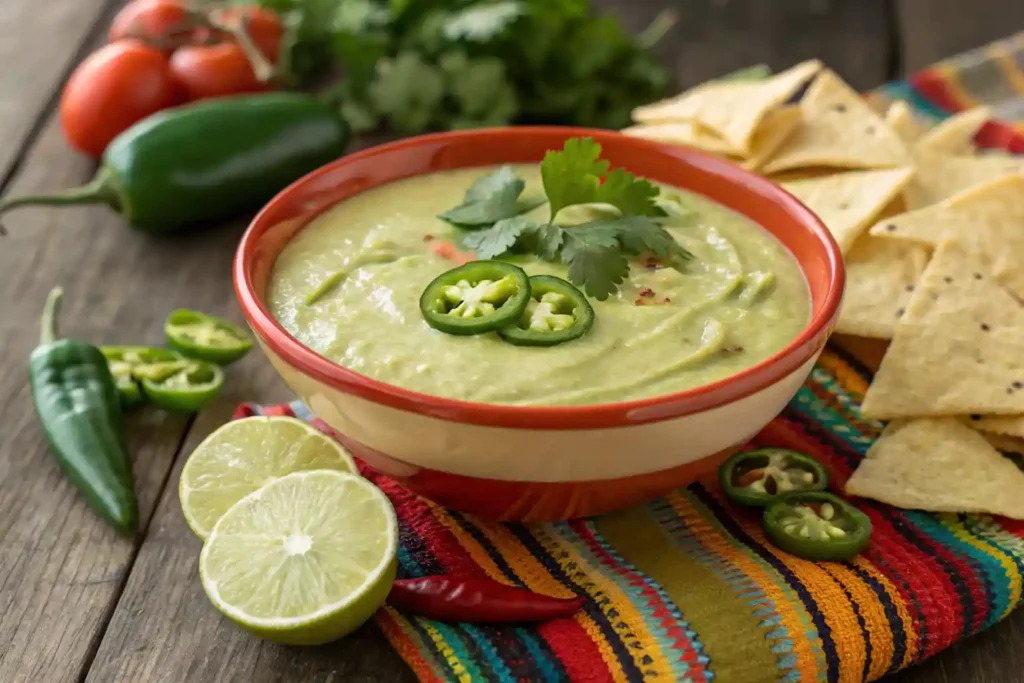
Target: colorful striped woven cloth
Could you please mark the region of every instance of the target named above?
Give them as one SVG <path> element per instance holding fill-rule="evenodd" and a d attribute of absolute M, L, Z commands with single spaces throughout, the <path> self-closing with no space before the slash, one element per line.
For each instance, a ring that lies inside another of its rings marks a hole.
<path fill-rule="evenodd" d="M 393 501 L 401 524 L 400 572 L 404 577 L 443 573 L 487 577 L 553 595 L 577 594 L 587 600 L 581 614 L 532 628 L 459 625 L 406 617 L 387 607 L 378 612 L 377 624 L 421 681 L 508 683 L 542 681 L 673 681 L 753 683 L 763 681 L 870 681 L 918 662 L 1004 618 L 1020 602 L 1024 559 L 1024 522 L 981 516 L 913 512 L 864 501 L 857 503 L 871 518 L 875 532 L 869 550 L 849 563 L 813 563 L 777 551 L 763 536 L 757 514 L 729 504 L 712 478 L 639 508 L 590 520 L 530 526 L 487 523 L 428 503 L 389 480 L 365 471 Z M 846 352 L 831 346 L 789 407 L 754 440 L 752 446 L 784 446 L 808 453 L 825 462 L 839 490 L 880 431 L 880 423 L 861 419 L 858 408 L 871 371 Z M 1017 38 L 939 64 L 905 82 L 889 84 L 873 95 L 877 99 L 908 98 L 925 117 L 937 118 L 983 100 L 1015 120 L 1024 118 L 1024 34 Z M 992 123 L 978 138 L 985 145 L 1024 151 L 1024 123 Z M 301 402 L 269 408 L 243 405 L 236 415 L 290 414 L 313 419 Z"/>

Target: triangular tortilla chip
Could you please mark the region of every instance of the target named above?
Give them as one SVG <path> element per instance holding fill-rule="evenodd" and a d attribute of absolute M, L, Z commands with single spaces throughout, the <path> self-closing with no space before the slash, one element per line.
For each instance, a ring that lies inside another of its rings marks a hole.
<path fill-rule="evenodd" d="M 790 136 L 764 168 L 764 172 L 771 173 L 789 169 L 822 166 L 841 168 L 886 168 L 911 165 L 911 158 L 903 143 L 897 135 L 867 103 L 832 71 L 824 70 L 814 81 L 801 101 L 802 122 L 794 134 Z"/>
<path fill-rule="evenodd" d="M 835 331 L 841 333 L 883 339 L 891 339 L 897 325 L 928 262 L 930 249 L 921 244 L 862 235 L 845 257 L 847 280 L 843 306 Z"/>
<path fill-rule="evenodd" d="M 1019 173 L 1024 167 L 1024 159 L 1005 156 L 957 156 L 933 152 L 926 149 L 918 149 L 914 154 L 917 173 L 904 190 L 904 197 L 909 211 L 929 206 L 967 190 L 993 181 L 1013 173 Z"/>
<path fill-rule="evenodd" d="M 765 116 L 753 139 L 751 155 L 741 164 L 746 170 L 757 171 L 765 163 L 797 128 L 800 122 L 801 113 L 798 105 L 786 105 L 772 111 Z"/>
<path fill-rule="evenodd" d="M 921 136 L 917 144 L 919 150 L 955 155 L 969 156 L 975 154 L 974 138 L 983 125 L 991 118 L 991 111 L 988 107 L 980 106 L 960 113 L 947 119 Z"/>
<path fill-rule="evenodd" d="M 942 415 L 998 414 L 1011 415 L 1024 413 L 1024 357 L 1021 353 L 1021 341 L 1024 337 L 1024 306 L 992 278 L 983 265 L 975 261 L 958 242 L 945 242 L 940 245 L 918 284 L 896 330 L 891 344 L 863 400 L 861 412 L 864 416 L 882 419 Z"/>
<path fill-rule="evenodd" d="M 972 415 L 969 423 L 972 428 L 982 431 L 1009 436 L 1024 438 L 1024 416 L 994 416 Z"/>
<path fill-rule="evenodd" d="M 884 120 L 908 147 L 914 144 L 926 131 L 925 127 L 918 122 L 911 108 L 905 101 L 897 100 L 892 103 L 886 111 Z"/>
<path fill-rule="evenodd" d="M 809 60 L 765 80 L 751 80 L 713 81 L 696 87 L 670 99 L 636 108 L 632 113 L 634 121 L 644 123 L 667 121 L 694 121 L 711 130 L 727 141 L 744 156 L 751 154 L 753 136 L 767 113 L 783 104 L 799 90 L 823 65 L 817 60 Z"/>
<path fill-rule="evenodd" d="M 1012 461 L 1001 454 L 976 432 L 953 418 L 900 421 L 888 425 L 846 484 L 846 494 L 870 498 L 901 508 L 946 512 L 988 513 L 1024 520 L 1024 475 Z"/>
<path fill-rule="evenodd" d="M 660 122 L 634 125 L 621 131 L 625 136 L 638 137 L 666 143 L 684 145 L 714 154 L 736 156 L 740 153 L 729 143 L 698 123 L 686 121 Z"/>
<path fill-rule="evenodd" d="M 984 185 L 976 187 L 937 204 L 881 221 L 870 229 L 870 234 L 911 240 L 934 245 L 946 239 L 955 239 L 961 242 L 974 259 L 980 261 L 984 269 L 1020 298 L 1024 299 L 1024 176 L 1010 175 Z"/>
<path fill-rule="evenodd" d="M 783 183 L 782 187 L 799 199 L 823 221 L 837 241 L 844 253 L 848 252 L 859 235 L 867 228 L 901 191 L 911 178 L 914 172 L 912 167 L 888 170 L 857 171 L 817 178 Z"/>

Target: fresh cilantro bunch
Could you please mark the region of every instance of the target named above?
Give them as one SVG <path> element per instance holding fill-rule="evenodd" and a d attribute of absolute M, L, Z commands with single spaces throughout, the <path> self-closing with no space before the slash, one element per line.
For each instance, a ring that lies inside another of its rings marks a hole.
<path fill-rule="evenodd" d="M 285 28 L 281 66 L 288 81 L 303 86 L 341 77 L 334 87 L 343 103 L 342 110 L 355 129 L 364 130 L 385 126 L 407 135 L 433 130 L 527 123 L 544 123 L 616 128 L 628 125 L 630 111 L 636 106 L 662 97 L 669 84 L 667 71 L 658 64 L 650 49 L 666 26 L 662 20 L 640 38 L 631 37 L 615 17 L 594 15 L 589 0 L 257 0 L 280 14 Z"/>
<path fill-rule="evenodd" d="M 545 224 L 523 215 L 539 205 L 539 201 L 521 198 L 526 184 L 507 166 L 475 182 L 466 193 L 462 205 L 442 214 L 441 218 L 470 232 L 462 240 L 463 246 L 476 252 L 480 259 L 489 259 L 511 252 L 532 253 L 546 260 L 564 263 L 569 269 L 569 279 L 597 300 L 606 300 L 630 274 L 629 257 L 647 254 L 672 262 L 684 261 L 691 257 L 657 221 L 666 214 L 657 202 L 659 189 L 650 182 L 622 169 L 609 170 L 609 162 L 600 158 L 601 146 L 591 138 L 571 138 L 561 151 L 549 151 L 540 166 L 551 219 Z M 618 217 L 602 218 L 571 226 L 554 224 L 555 218 L 564 208 L 583 204 L 606 204 L 618 210 Z"/>

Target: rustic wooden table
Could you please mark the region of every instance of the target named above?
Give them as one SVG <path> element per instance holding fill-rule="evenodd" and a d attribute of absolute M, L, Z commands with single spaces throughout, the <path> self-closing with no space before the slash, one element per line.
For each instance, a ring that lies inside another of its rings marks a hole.
<path fill-rule="evenodd" d="M 412 675 L 372 626 L 333 646 L 301 650 L 274 646 L 245 635 L 208 607 L 195 570 L 200 545 L 180 516 L 176 485 L 185 454 L 225 420 L 240 400 L 283 401 L 290 395 L 258 352 L 231 370 L 227 391 L 217 404 L 192 420 L 144 410 L 129 419 L 129 438 L 144 529 L 135 542 L 118 537 L 86 508 L 50 457 L 33 410 L 24 363 L 37 338 L 36 316 L 47 291 L 58 282 L 66 289 L 64 328 L 76 336 L 100 342 L 158 341 L 163 316 L 174 307 L 188 306 L 239 319 L 228 267 L 245 221 L 185 237 L 160 239 L 135 233 L 105 209 L 36 210 L 12 215 L 7 222 L 11 235 L 0 243 L 0 681 L 7 683 L 117 682 L 411 681 Z M 809 57 L 819 57 L 863 90 L 907 71 L 1024 28 L 1024 3 L 1019 0 L 973 0 L 966 9 L 962 0 L 603 0 L 603 4 L 639 29 L 666 5 L 677 6 L 683 19 L 660 49 L 684 85 L 762 60 L 780 68 Z M 66 149 L 54 109 L 61 84 L 83 55 L 100 41 L 120 0 L 5 0 L 0 22 L 0 192 L 23 193 L 74 185 L 91 176 L 94 165 Z M 909 682 L 1021 681 L 1024 676 L 1024 612 L 1019 611 L 996 628 L 890 680 Z"/>

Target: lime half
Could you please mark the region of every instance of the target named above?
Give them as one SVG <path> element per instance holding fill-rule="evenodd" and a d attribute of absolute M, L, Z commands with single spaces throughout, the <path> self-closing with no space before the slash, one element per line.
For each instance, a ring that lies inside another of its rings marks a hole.
<path fill-rule="evenodd" d="M 298 472 L 273 481 L 237 502 L 216 524 L 202 550 L 199 565 L 202 586 L 217 610 L 254 634 L 283 644 L 314 645 L 332 641 L 359 627 L 384 603 L 395 577 L 398 533 L 395 513 L 387 497 L 370 482 L 356 475 L 328 470 Z"/>
<path fill-rule="evenodd" d="M 271 480 L 299 471 L 326 469 L 357 473 L 356 465 L 345 449 L 333 439 L 301 420 L 287 417 L 251 417 L 227 423 L 208 436 L 191 454 L 183 469 L 179 484 L 179 498 L 184 515 L 191 529 L 201 538 L 206 539 L 219 518 L 240 499 L 258 489 Z"/>

